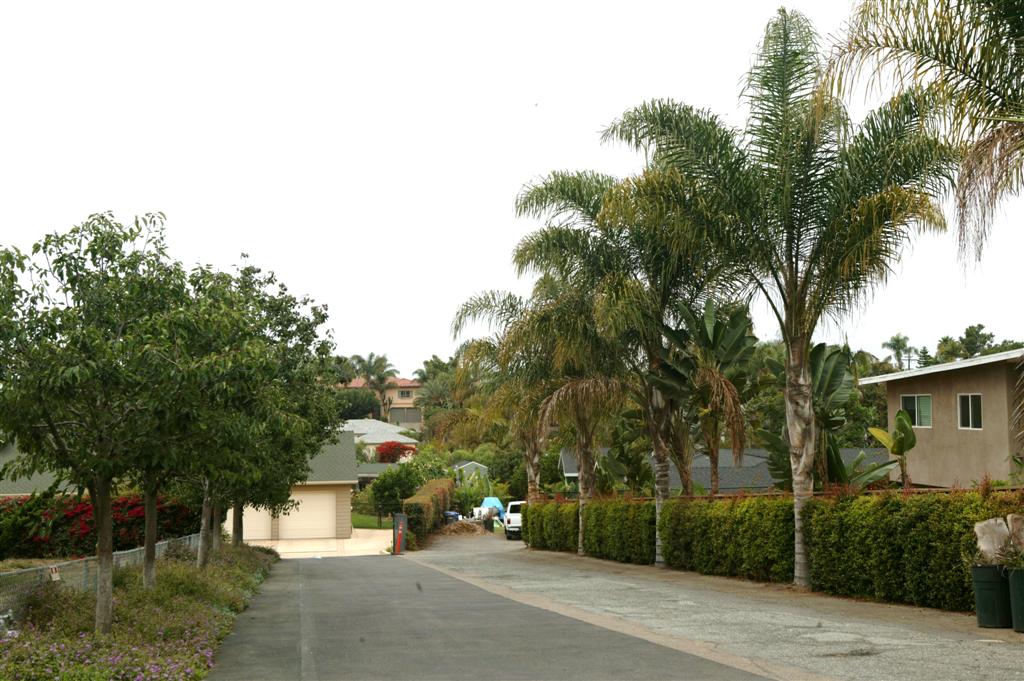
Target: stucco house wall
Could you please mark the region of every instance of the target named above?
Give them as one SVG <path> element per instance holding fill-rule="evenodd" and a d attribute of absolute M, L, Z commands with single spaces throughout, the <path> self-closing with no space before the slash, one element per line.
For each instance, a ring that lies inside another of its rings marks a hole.
<path fill-rule="evenodd" d="M 1012 429 L 1013 392 L 1017 373 L 1011 363 L 1000 362 L 961 368 L 886 382 L 889 423 L 893 424 L 903 395 L 928 394 L 932 396 L 932 427 L 914 427 L 917 444 L 907 457 L 908 473 L 914 484 L 948 487 L 970 485 L 987 474 L 994 479 L 1007 479 L 1012 471 L 1011 455 L 1016 445 Z M 982 394 L 982 426 L 980 430 L 959 428 L 959 394 Z"/>

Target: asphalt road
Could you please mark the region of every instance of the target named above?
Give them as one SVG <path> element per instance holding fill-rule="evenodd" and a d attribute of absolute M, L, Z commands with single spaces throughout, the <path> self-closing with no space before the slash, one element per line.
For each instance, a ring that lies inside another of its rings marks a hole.
<path fill-rule="evenodd" d="M 279 563 L 250 608 L 239 617 L 233 633 L 225 640 L 217 655 L 212 681 L 376 679 L 470 679 L 474 681 L 525 679 L 568 681 L 687 679 L 702 680 L 747 680 L 763 678 L 710 660 L 496 595 L 403 557 L 360 557 L 290 560 Z"/>

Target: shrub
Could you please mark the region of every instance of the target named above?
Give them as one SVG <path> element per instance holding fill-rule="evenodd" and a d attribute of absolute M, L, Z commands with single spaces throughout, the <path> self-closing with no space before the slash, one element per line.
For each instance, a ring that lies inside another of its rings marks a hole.
<path fill-rule="evenodd" d="M 157 562 L 157 588 L 151 591 L 142 590 L 140 568 L 117 570 L 115 584 L 116 616 L 112 633 L 106 637 L 92 634 L 95 595 L 47 582 L 29 599 L 25 621 L 16 637 L 0 638 L 0 678 L 33 681 L 60 679 L 67 681 L 122 679 L 144 679 L 158 681 L 202 679 L 213 665 L 214 649 L 230 631 L 235 614 L 243 609 L 276 558 L 255 548 L 226 546 L 216 553 L 205 570 L 198 570 L 193 563 L 164 558 Z"/>
<path fill-rule="evenodd" d="M 357 513 L 374 516 L 377 515 L 377 506 L 374 497 L 372 485 L 365 489 L 354 493 L 352 496 L 352 510 Z"/>
<path fill-rule="evenodd" d="M 550 550 L 576 552 L 578 543 L 578 505 L 574 503 L 545 502 L 526 505 L 523 520 L 523 536 L 527 544 L 534 548 Z"/>
<path fill-rule="evenodd" d="M 18 541 L 0 541 L 0 560 L 8 557 L 29 558 L 68 557 L 93 555 L 95 551 L 96 535 L 92 504 L 88 500 L 64 495 L 39 495 L 0 499 L 0 537 L 16 537 Z M 114 545 L 115 550 L 131 549 L 142 545 L 144 537 L 144 510 L 142 497 L 136 494 L 117 497 L 112 501 Z M 195 510 L 178 501 L 160 497 L 158 501 L 158 532 L 161 539 L 187 535 L 199 531 L 199 515 Z"/>
<path fill-rule="evenodd" d="M 450 509 L 454 488 L 454 481 L 449 478 L 440 478 L 426 482 L 413 496 L 403 501 L 403 510 L 408 515 L 409 528 L 417 537 L 424 538 L 431 532 L 439 528 L 443 521 L 443 512 Z"/>
<path fill-rule="evenodd" d="M 416 447 L 412 445 L 400 443 L 396 441 L 387 441 L 380 444 L 376 447 L 376 458 L 379 463 L 395 463 L 408 454 L 412 454 L 416 452 Z"/>
<path fill-rule="evenodd" d="M 808 504 L 804 515 L 813 589 L 829 593 L 954 610 L 972 610 L 973 594 L 969 565 L 975 550 L 973 528 L 974 522 L 1024 509 L 1024 493 L 996 493 L 984 496 L 975 492 L 903 495 L 895 493 L 854 498 L 816 499 Z"/>
<path fill-rule="evenodd" d="M 653 564 L 655 556 L 655 506 L 653 502 L 620 500 L 591 500 L 584 507 L 584 544 L 586 555 L 637 564 Z"/>
<path fill-rule="evenodd" d="M 669 501 L 664 505 L 661 522 L 663 556 L 670 567 L 715 575 L 744 577 L 764 581 L 790 581 L 793 575 L 793 536 L 792 499 L 781 497 L 743 497 L 725 500 L 683 499 Z"/>

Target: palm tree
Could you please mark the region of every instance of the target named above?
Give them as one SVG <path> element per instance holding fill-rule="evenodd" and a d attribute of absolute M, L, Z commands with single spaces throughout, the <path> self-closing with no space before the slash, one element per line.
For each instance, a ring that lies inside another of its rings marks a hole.
<path fill-rule="evenodd" d="M 891 351 L 898 369 L 910 369 L 910 354 L 913 349 L 910 345 L 908 336 L 897 333 L 887 341 L 882 343 L 882 348 Z M 907 361 L 904 368 L 904 357 Z"/>
<path fill-rule="evenodd" d="M 676 321 L 673 311 L 678 304 L 690 304 L 726 278 L 722 272 L 722 261 L 703 239 L 695 238 L 688 224 L 675 221 L 657 203 L 643 202 L 613 177 L 591 172 L 554 172 L 537 182 L 527 185 L 518 197 L 517 208 L 519 215 L 547 219 L 546 226 L 523 239 L 513 257 L 521 275 L 528 270 L 554 275 L 578 290 L 590 292 L 593 308 L 590 312 L 604 341 L 615 347 L 627 374 L 618 384 L 642 409 L 655 460 L 656 518 L 669 496 L 669 459 L 677 459 L 683 479 L 690 477 L 686 434 L 676 433 L 678 402 L 660 394 L 648 375 L 660 365 L 664 348 L 662 325 Z M 663 564 L 660 536 L 656 540 L 656 564 Z"/>
<path fill-rule="evenodd" d="M 1001 199 L 1024 188 L 1024 7 L 1019 0 L 865 0 L 854 13 L 847 38 L 841 42 L 830 72 L 840 91 L 847 90 L 864 68 L 869 68 L 875 80 L 891 75 L 897 84 L 910 89 L 929 79 L 948 111 L 950 132 L 968 143 L 955 190 L 961 250 L 973 250 L 979 255 Z"/>
<path fill-rule="evenodd" d="M 710 494 L 715 495 L 719 490 L 719 452 L 723 426 L 731 441 L 734 464 L 740 465 L 745 444 L 745 423 L 743 411 L 743 394 L 750 385 L 749 372 L 757 340 L 752 331 L 752 323 L 747 308 L 738 306 L 727 316 L 722 315 L 719 305 L 709 298 L 701 315 L 697 316 L 685 308 L 678 311 L 684 325 L 678 329 L 665 328 L 664 333 L 669 342 L 670 348 L 653 379 L 665 394 L 674 396 L 680 403 L 688 403 L 696 417 L 710 463 L 711 483 Z"/>
<path fill-rule="evenodd" d="M 652 154 L 657 176 L 642 175 L 633 181 L 634 190 L 664 204 L 724 250 L 768 303 L 777 320 L 787 352 L 785 402 L 793 476 L 795 525 L 795 584 L 807 585 L 808 571 L 803 539 L 802 510 L 812 491 L 815 439 L 809 350 L 811 338 L 822 316 L 842 317 L 886 277 L 914 227 L 943 229 L 943 213 L 935 198 L 949 186 L 958 158 L 956 150 L 928 133 L 924 126 L 931 104 L 918 90 L 902 94 L 868 115 L 860 126 L 853 126 L 841 101 L 820 87 L 823 65 L 811 24 L 799 13 L 780 10 L 768 25 L 744 92 L 750 108 L 746 130 L 739 132 L 725 125 L 713 114 L 668 100 L 654 100 L 626 113 L 605 132 L 606 138 L 621 140 Z"/>
<path fill-rule="evenodd" d="M 350 360 L 355 367 L 356 374 L 364 379 L 365 385 L 376 393 L 381 405 L 381 416 L 383 421 L 389 421 L 389 414 L 392 401 L 386 394 L 388 389 L 396 386 L 392 379 L 396 377 L 398 373 L 394 366 L 389 362 L 386 355 L 378 356 L 370 352 L 365 358 L 359 355 L 353 355 Z"/>

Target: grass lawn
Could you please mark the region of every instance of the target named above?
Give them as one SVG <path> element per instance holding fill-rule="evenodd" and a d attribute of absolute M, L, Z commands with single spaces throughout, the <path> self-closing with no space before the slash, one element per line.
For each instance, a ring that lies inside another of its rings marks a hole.
<path fill-rule="evenodd" d="M 381 525 L 378 528 L 378 520 L 376 516 L 352 512 L 352 527 L 362 529 L 392 529 L 393 524 L 391 517 L 383 517 Z"/>

